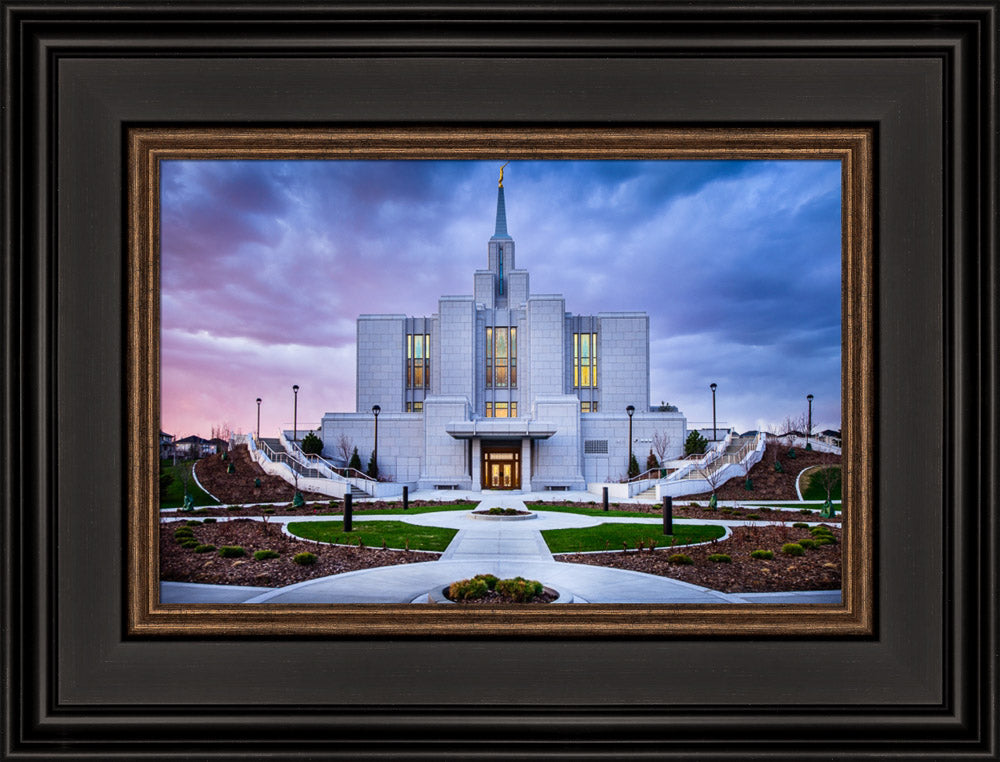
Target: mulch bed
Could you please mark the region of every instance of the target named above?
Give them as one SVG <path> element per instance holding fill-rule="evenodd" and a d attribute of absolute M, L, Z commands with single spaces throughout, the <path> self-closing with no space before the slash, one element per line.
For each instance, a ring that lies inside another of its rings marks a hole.
<path fill-rule="evenodd" d="M 311 579 L 363 569 L 436 560 L 441 554 L 433 553 L 323 545 L 303 540 L 295 540 L 282 533 L 278 525 L 248 519 L 191 526 L 196 541 L 220 547 L 226 545 L 240 545 L 246 550 L 246 555 L 239 558 L 221 558 L 217 550 L 200 554 L 182 547 L 174 540 L 173 531 L 187 524 L 183 521 L 161 523 L 160 546 L 160 579 L 166 581 L 271 587 L 279 587 Z M 306 566 L 294 563 L 292 557 L 299 552 L 310 552 L 317 556 L 316 563 Z M 281 557 L 259 561 L 253 558 L 254 551 L 270 549 L 280 553 Z"/>
<path fill-rule="evenodd" d="M 769 447 L 762 460 L 751 468 L 749 475 L 753 483 L 753 490 L 745 490 L 742 478 L 734 478 L 721 485 L 716 492 L 718 499 L 739 501 L 760 500 L 799 500 L 794 486 L 797 476 L 803 469 L 817 465 L 840 465 L 841 455 L 795 448 L 796 457 L 790 460 L 786 455 L 779 458 L 785 471 L 779 472 L 774 470 L 773 452 Z M 685 496 L 683 499 L 708 500 L 710 493 Z"/>
<path fill-rule="evenodd" d="M 638 551 L 590 554 L 567 554 L 554 556 L 558 561 L 619 568 L 673 578 L 727 593 L 826 590 L 841 589 L 841 530 L 835 526 L 830 526 L 839 543 L 806 550 L 803 556 L 786 556 L 780 552 L 785 543 L 812 537 L 808 530 L 794 528 L 788 525 L 778 526 L 735 527 L 730 538 L 705 545 L 658 549 L 654 551 Z M 758 548 L 774 551 L 774 560 L 751 559 L 750 552 Z M 675 553 L 683 553 L 693 560 L 693 565 L 670 564 L 668 557 Z M 708 555 L 722 552 L 732 557 L 732 563 L 709 562 Z"/>
<path fill-rule="evenodd" d="M 342 500 L 321 496 L 322 500 L 310 500 L 301 508 L 296 508 L 290 503 L 282 503 L 254 506 L 239 505 L 230 507 L 221 507 L 211 506 L 201 507 L 189 512 L 177 512 L 178 516 L 198 518 L 209 516 L 223 516 L 234 517 L 249 516 L 260 517 L 265 515 L 272 516 L 343 515 L 343 505 Z M 401 501 L 368 501 L 360 502 L 354 501 L 352 507 L 352 513 L 356 515 L 368 512 L 402 508 Z M 412 507 L 453 505 L 475 503 L 469 500 L 433 501 L 411 500 L 408 504 Z"/>
<path fill-rule="evenodd" d="M 217 454 L 203 458 L 195 463 L 195 467 L 197 478 L 203 487 L 223 503 L 254 502 L 269 502 L 292 501 L 295 491 L 294 486 L 278 476 L 268 474 L 251 458 L 246 445 L 240 445 L 227 453 L 227 460 L 222 460 L 222 454 Z M 308 500 L 329 500 L 326 496 L 315 493 L 303 492 L 303 496 Z M 234 466 L 235 472 L 231 474 L 226 472 L 230 461 Z M 254 487 L 255 481 L 258 477 L 262 483 L 260 488 Z"/>
<path fill-rule="evenodd" d="M 779 521 L 792 523 L 801 521 L 838 523 L 842 520 L 839 508 L 835 518 L 823 519 L 819 516 L 820 505 L 812 505 L 807 508 L 808 513 L 773 509 L 769 509 L 765 506 L 759 506 L 731 508 L 729 513 L 725 513 L 726 507 L 721 507 L 714 511 L 709 510 L 706 505 L 692 507 L 688 501 L 696 498 L 686 496 L 673 499 L 673 519 L 693 518 L 721 520 L 725 519 L 754 520 L 748 516 L 757 515 L 760 521 L 767 523 Z M 636 503 L 609 503 L 609 509 L 613 511 L 629 512 L 645 516 L 662 516 L 662 504 Z M 545 510 L 545 505 L 576 507 L 583 505 L 590 507 L 599 508 L 601 504 L 585 504 L 562 501 L 558 502 L 532 503 L 540 510 Z"/>

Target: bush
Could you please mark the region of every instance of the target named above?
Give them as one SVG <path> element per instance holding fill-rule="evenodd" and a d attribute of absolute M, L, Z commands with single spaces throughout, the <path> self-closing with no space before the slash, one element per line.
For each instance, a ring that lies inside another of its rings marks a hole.
<path fill-rule="evenodd" d="M 816 546 L 816 542 L 812 539 L 802 539 L 795 542 L 803 548 L 808 549 L 814 549 Z"/>
<path fill-rule="evenodd" d="M 792 524 L 792 527 L 797 528 L 808 528 L 808 524 L 804 522 L 796 522 Z"/>
<path fill-rule="evenodd" d="M 348 468 L 353 469 L 360 472 L 362 469 L 362 465 L 360 457 L 356 446 L 355 446 L 348 464 Z"/>
<path fill-rule="evenodd" d="M 189 520 L 185 522 L 185 526 L 190 527 L 201 525 L 202 521 L 200 520 Z"/>
<path fill-rule="evenodd" d="M 689 434 L 684 445 L 684 451 L 685 455 L 698 454 L 704 453 L 708 441 L 696 430 L 692 430 Z"/>
<path fill-rule="evenodd" d="M 542 593 L 543 587 L 539 581 L 535 580 L 528 580 L 519 576 L 512 579 L 508 579 L 498 580 L 495 585 L 496 592 L 502 595 L 509 597 L 518 602 L 526 602 L 530 601 Z"/>
<path fill-rule="evenodd" d="M 746 518 L 756 520 L 760 519 L 760 515 L 755 513 L 751 513 L 746 515 Z"/>
<path fill-rule="evenodd" d="M 188 528 L 183 528 L 175 531 L 173 535 L 175 539 L 188 539 L 194 537 L 193 531 Z"/>
<path fill-rule="evenodd" d="M 682 554 L 674 554 L 668 557 L 668 561 L 673 564 L 682 565 L 693 565 L 693 560 L 689 556 Z"/>
<path fill-rule="evenodd" d="M 375 459 L 374 449 L 370 457 L 366 473 L 371 479 L 377 480 L 379 476 L 379 471 L 377 462 Z"/>
<path fill-rule="evenodd" d="M 317 559 L 316 555 L 310 552 L 302 552 L 295 555 L 292 560 L 297 564 L 304 565 L 311 565 L 315 563 Z"/>
<path fill-rule="evenodd" d="M 276 558 L 280 556 L 279 552 L 269 549 L 265 549 L 263 550 L 259 550 L 254 552 L 253 556 L 255 560 L 260 561 L 273 558 Z"/>
<path fill-rule="evenodd" d="M 646 469 L 647 471 L 660 468 L 660 465 L 656 457 L 651 449 L 650 449 L 646 464 Z"/>
<path fill-rule="evenodd" d="M 217 519 L 213 517 L 210 517 L 203 520 L 205 524 L 216 523 Z"/>
<path fill-rule="evenodd" d="M 323 441 L 313 432 L 308 432 L 300 442 L 300 446 L 303 452 L 307 454 L 321 454 L 323 449 Z"/>
<path fill-rule="evenodd" d="M 180 542 L 181 547 L 187 549 L 192 549 L 198 547 L 200 544 L 198 540 L 192 539 L 188 539 Z"/>
<path fill-rule="evenodd" d="M 486 583 L 489 590 L 494 590 L 499 579 L 499 578 L 494 575 L 490 574 L 479 574 L 472 579 L 478 579 L 482 580 Z"/>
<path fill-rule="evenodd" d="M 265 514 L 273 514 L 275 513 L 275 509 L 271 508 L 267 508 L 262 512 Z"/>
<path fill-rule="evenodd" d="M 810 529 L 810 533 L 814 535 L 820 534 L 824 534 L 833 535 L 833 531 L 829 526 L 825 525 L 818 525 Z"/>
<path fill-rule="evenodd" d="M 823 546 L 831 544 L 836 544 L 836 540 L 834 537 L 825 535 L 817 535 L 813 541 L 816 547 Z"/>
<path fill-rule="evenodd" d="M 708 556 L 708 560 L 712 562 L 719 563 L 731 563 L 732 560 L 730 555 L 717 553 Z"/>
<path fill-rule="evenodd" d="M 487 582 L 480 578 L 472 578 L 455 582 L 450 585 L 448 589 L 448 598 L 455 601 L 475 599 L 482 597 L 487 593 L 489 588 Z"/>
<path fill-rule="evenodd" d="M 199 553 L 203 553 L 210 552 L 216 550 L 216 546 L 209 544 L 201 544 L 194 547 L 194 552 Z"/>
<path fill-rule="evenodd" d="M 235 558 L 244 556 L 246 554 L 245 549 L 241 546 L 228 546 L 219 547 L 219 555 L 224 558 Z"/>
<path fill-rule="evenodd" d="M 241 510 L 242 506 L 238 504 L 233 504 L 226 507 L 227 512 L 228 511 L 234 511 Z"/>
<path fill-rule="evenodd" d="M 753 550 L 750 554 L 751 558 L 763 560 L 772 560 L 774 556 L 773 552 L 769 550 L 762 549 Z"/>
<path fill-rule="evenodd" d="M 787 543 L 782 546 L 782 553 L 792 556 L 801 556 L 805 552 L 801 544 L 793 543 Z"/>
<path fill-rule="evenodd" d="M 630 457 L 628 468 L 628 477 L 633 478 L 639 475 L 640 471 L 638 462 L 633 452 Z"/>

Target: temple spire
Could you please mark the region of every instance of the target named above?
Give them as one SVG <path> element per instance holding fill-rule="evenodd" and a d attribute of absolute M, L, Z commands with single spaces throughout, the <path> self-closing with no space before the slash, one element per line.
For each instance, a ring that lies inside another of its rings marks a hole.
<path fill-rule="evenodd" d="M 503 180 L 503 169 L 508 164 L 504 164 L 501 168 L 500 178 L 498 182 L 498 191 L 496 221 L 495 230 L 493 238 L 510 238 L 507 230 L 507 226 Z"/>

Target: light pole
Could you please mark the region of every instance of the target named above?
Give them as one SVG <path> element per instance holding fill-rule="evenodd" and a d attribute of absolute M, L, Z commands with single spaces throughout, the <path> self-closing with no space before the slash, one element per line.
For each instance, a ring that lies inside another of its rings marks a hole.
<path fill-rule="evenodd" d="M 378 457 L 377 453 L 378 443 L 378 417 L 381 410 L 380 406 L 376 404 L 372 406 L 372 411 L 374 418 L 374 439 L 373 462 L 377 473 L 378 463 Z"/>
<path fill-rule="evenodd" d="M 627 470 L 630 469 L 633 457 L 632 440 L 632 419 L 635 409 L 633 405 L 627 405 L 626 410 L 629 420 L 629 456 Z"/>
<path fill-rule="evenodd" d="M 256 436 L 259 441 L 260 436 L 259 432 L 260 428 L 260 411 L 262 399 L 259 397 L 256 398 L 257 410 L 257 417 Z"/>
<path fill-rule="evenodd" d="M 806 435 L 806 449 L 810 451 L 811 447 L 809 440 L 812 426 L 812 402 L 814 398 L 813 394 L 807 394 L 808 406 L 808 419 Z"/>
<path fill-rule="evenodd" d="M 717 441 L 716 412 L 716 396 L 717 384 L 713 382 L 709 385 L 712 393 L 713 421 L 713 442 Z"/>
<path fill-rule="evenodd" d="M 293 385 L 294 402 L 293 413 L 293 442 L 297 440 L 297 394 L 299 390 L 299 385 Z"/>

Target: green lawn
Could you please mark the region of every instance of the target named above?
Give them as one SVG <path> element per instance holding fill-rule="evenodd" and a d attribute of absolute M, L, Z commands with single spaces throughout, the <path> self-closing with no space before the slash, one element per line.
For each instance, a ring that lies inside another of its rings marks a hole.
<path fill-rule="evenodd" d="M 551 505 L 544 503 L 533 503 L 526 506 L 531 511 L 545 511 L 569 513 L 592 516 L 617 517 L 640 517 L 656 518 L 659 513 L 640 513 L 636 511 L 628 511 L 611 509 L 604 513 L 600 503 L 593 504 L 583 503 L 576 506 L 565 506 Z M 676 500 L 672 509 L 676 512 L 679 507 Z"/>
<path fill-rule="evenodd" d="M 767 507 L 774 508 L 780 508 L 805 509 L 814 511 L 818 511 L 822 508 L 822 504 L 812 503 L 813 504 L 791 502 L 791 503 L 770 504 L 766 506 L 750 503 L 743 504 L 742 506 L 745 510 L 758 509 Z M 833 500 L 833 505 L 836 506 L 839 512 L 841 505 L 841 500 Z"/>
<path fill-rule="evenodd" d="M 320 522 L 292 522 L 288 524 L 288 531 L 294 535 L 307 539 L 340 544 L 357 544 L 359 539 L 368 547 L 382 547 L 384 541 L 388 548 L 403 549 L 408 541 L 410 550 L 443 551 L 457 533 L 455 529 L 418 526 L 398 521 L 380 521 L 374 522 L 354 521 L 351 533 L 343 533 L 343 521 L 324 521 Z"/>
<path fill-rule="evenodd" d="M 395 515 L 412 515 L 432 512 L 451 511 L 472 511 L 477 505 L 472 503 L 464 504 L 456 504 L 425 506 L 415 506 L 411 505 L 409 509 L 405 510 L 398 508 L 379 510 L 363 510 L 364 503 L 354 503 L 354 517 L 361 515 L 366 516 Z"/>
<path fill-rule="evenodd" d="M 195 461 L 178 461 L 175 467 L 171 460 L 160 460 L 160 475 L 167 473 L 173 477 L 165 493 L 160 495 L 160 508 L 177 508 L 183 505 L 184 488 L 180 474 L 187 474 L 189 494 L 193 497 L 195 506 L 212 506 L 220 504 L 202 490 L 194 480 L 191 471 Z"/>
<path fill-rule="evenodd" d="M 545 530 L 541 533 L 552 553 L 560 553 L 605 550 L 622 550 L 622 542 L 627 542 L 629 548 L 633 549 L 640 540 L 648 544 L 648 539 L 655 539 L 658 548 L 670 546 L 671 537 L 662 535 L 662 525 L 652 524 L 617 524 L 605 523 L 598 526 L 578 529 L 563 529 Z M 724 536 L 725 528 L 717 526 L 687 525 L 675 523 L 673 527 L 675 544 L 680 545 L 709 541 Z"/>
<path fill-rule="evenodd" d="M 808 470 L 802 477 L 801 484 L 803 488 L 802 493 L 803 499 L 808 500 L 826 500 L 827 496 L 826 490 L 822 485 L 822 480 L 819 472 L 823 467 L 817 466 Z M 831 492 L 831 499 L 835 501 L 841 500 L 841 480 L 838 474 Z M 839 473 L 840 466 L 831 466 L 828 468 L 836 468 Z"/>

